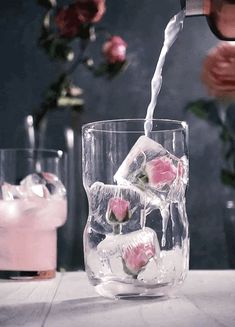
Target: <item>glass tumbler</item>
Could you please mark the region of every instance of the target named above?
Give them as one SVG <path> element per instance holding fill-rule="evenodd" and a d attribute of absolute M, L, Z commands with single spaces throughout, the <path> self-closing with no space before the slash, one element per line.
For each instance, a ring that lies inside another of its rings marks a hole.
<path fill-rule="evenodd" d="M 89 204 L 89 214 L 84 234 L 84 245 L 85 267 L 89 279 L 99 294 L 112 298 L 118 298 L 142 296 L 161 296 L 168 295 L 184 281 L 188 270 L 189 260 L 189 245 L 188 222 L 185 204 L 185 195 L 188 182 L 188 149 L 187 145 L 188 129 L 186 122 L 166 120 L 153 120 L 152 129 L 147 138 L 144 134 L 144 119 L 132 119 L 94 122 L 83 126 L 82 134 L 83 138 L 83 181 Z"/>
<path fill-rule="evenodd" d="M 57 257 L 57 228 L 65 223 L 66 219 L 67 211 L 66 190 L 64 185 L 66 174 L 66 158 L 63 152 L 54 150 L 12 149 L 1 149 L 0 154 L 0 253 L 0 278 L 21 279 L 43 279 L 52 278 L 55 276 Z"/>

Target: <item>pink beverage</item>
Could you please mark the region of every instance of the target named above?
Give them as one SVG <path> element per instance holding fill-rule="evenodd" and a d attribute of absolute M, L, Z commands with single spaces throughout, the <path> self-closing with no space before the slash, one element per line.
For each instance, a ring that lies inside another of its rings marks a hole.
<path fill-rule="evenodd" d="M 53 199 L 37 198 L 35 197 L 30 199 L 0 200 L 0 271 L 15 272 L 22 272 L 20 276 L 28 276 L 34 278 L 51 278 L 55 276 L 57 252 L 57 228 L 61 226 L 65 223 L 67 211 L 67 201 L 64 199 Z"/>

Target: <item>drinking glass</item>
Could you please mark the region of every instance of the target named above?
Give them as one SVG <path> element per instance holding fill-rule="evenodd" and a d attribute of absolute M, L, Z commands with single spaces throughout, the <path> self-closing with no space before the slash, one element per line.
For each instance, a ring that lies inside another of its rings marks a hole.
<path fill-rule="evenodd" d="M 14 279 L 45 279 L 55 277 L 57 254 L 57 228 L 63 225 L 66 221 L 67 207 L 65 183 L 66 173 L 66 155 L 61 151 L 37 149 L 0 149 L 0 156 L 0 247 L 0 277 Z"/>
<path fill-rule="evenodd" d="M 187 144 L 188 128 L 185 122 L 169 120 L 153 120 L 152 124 L 153 128 L 148 137 L 144 135 L 144 119 L 124 119 L 89 123 L 82 128 L 83 144 L 83 181 L 89 203 L 89 214 L 84 234 L 84 245 L 85 267 L 89 279 L 98 293 L 106 297 L 117 298 L 143 296 L 161 296 L 169 294 L 183 282 L 187 274 L 189 262 L 189 246 L 188 223 L 185 204 L 185 195 L 188 182 L 188 148 Z"/>

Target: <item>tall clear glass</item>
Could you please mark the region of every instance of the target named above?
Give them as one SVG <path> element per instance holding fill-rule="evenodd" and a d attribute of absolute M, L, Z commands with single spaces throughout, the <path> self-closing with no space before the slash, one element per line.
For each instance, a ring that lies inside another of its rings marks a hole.
<path fill-rule="evenodd" d="M 23 279 L 43 279 L 52 278 L 55 276 L 57 257 L 57 228 L 61 226 L 65 223 L 67 215 L 67 207 L 65 183 L 66 173 L 66 156 L 62 151 L 50 150 L 16 149 L 0 149 L 0 278 Z"/>
<path fill-rule="evenodd" d="M 188 180 L 188 153 L 187 138 L 188 128 L 185 122 L 166 120 L 153 120 L 153 128 L 148 137 L 144 135 L 144 119 L 120 120 L 94 122 L 83 126 L 82 134 L 83 138 L 83 181 L 89 203 L 89 214 L 84 234 L 85 268 L 90 281 L 95 287 L 98 293 L 104 296 L 117 298 L 139 296 L 158 296 L 167 295 L 184 281 L 188 270 L 189 258 L 189 246 L 188 223 L 185 205 L 185 196 Z"/>

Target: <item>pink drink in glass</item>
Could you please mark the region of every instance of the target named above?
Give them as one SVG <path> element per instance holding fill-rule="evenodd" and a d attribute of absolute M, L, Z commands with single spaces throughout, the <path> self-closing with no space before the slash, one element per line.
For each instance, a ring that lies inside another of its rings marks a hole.
<path fill-rule="evenodd" d="M 27 199 L 0 200 L 0 271 L 6 271 L 29 272 L 24 276 L 32 276 L 32 278 L 53 278 L 55 275 L 57 252 L 57 228 L 61 226 L 65 223 L 67 211 L 67 201 L 64 199 L 50 199 L 35 197 Z"/>

